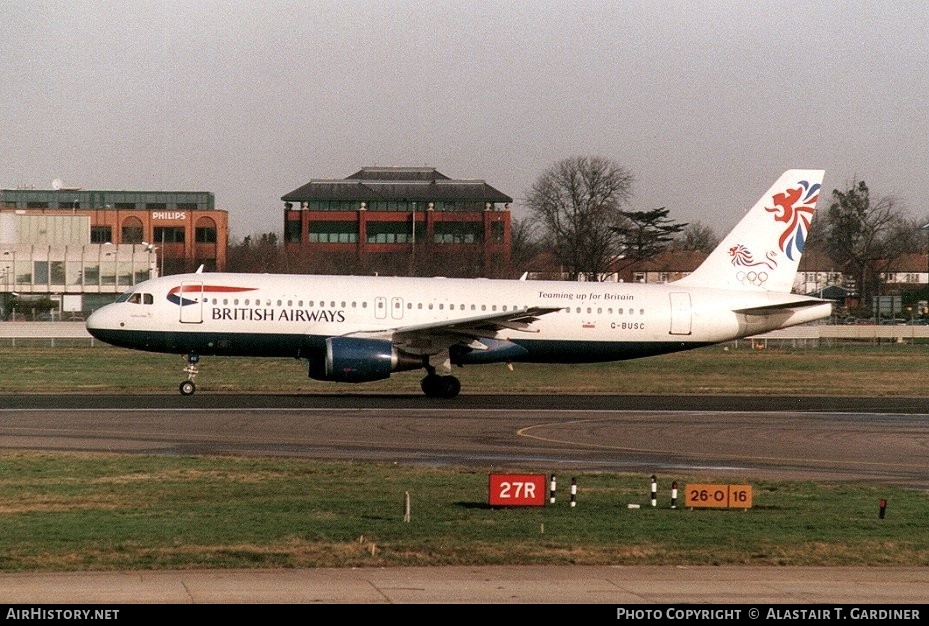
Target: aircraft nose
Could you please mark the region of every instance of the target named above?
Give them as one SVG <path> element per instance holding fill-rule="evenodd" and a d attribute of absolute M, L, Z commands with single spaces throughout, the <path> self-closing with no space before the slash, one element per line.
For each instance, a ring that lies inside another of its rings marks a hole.
<path fill-rule="evenodd" d="M 92 312 L 88 317 L 85 323 L 86 328 L 90 331 L 94 329 L 100 328 L 100 324 L 102 320 L 101 310 L 99 309 Z"/>
<path fill-rule="evenodd" d="M 119 327 L 113 316 L 109 304 L 92 312 L 88 317 L 85 323 L 86 330 L 94 337 L 102 339 L 101 334 L 109 330 L 113 330 Z"/>

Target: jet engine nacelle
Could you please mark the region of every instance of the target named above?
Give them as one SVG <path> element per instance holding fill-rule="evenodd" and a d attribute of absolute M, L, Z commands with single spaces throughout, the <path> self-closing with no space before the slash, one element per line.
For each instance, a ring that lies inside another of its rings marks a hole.
<path fill-rule="evenodd" d="M 326 340 L 325 358 L 310 358 L 308 371 L 310 379 L 339 382 L 365 382 L 386 379 L 394 372 L 421 368 L 426 365 L 423 357 L 398 351 L 389 340 L 343 337 L 333 337 Z"/>

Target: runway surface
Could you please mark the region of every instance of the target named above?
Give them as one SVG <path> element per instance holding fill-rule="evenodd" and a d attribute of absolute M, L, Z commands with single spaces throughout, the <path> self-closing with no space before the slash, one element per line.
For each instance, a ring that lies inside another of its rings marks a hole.
<path fill-rule="evenodd" d="M 175 395 L 0 395 L 0 448 L 128 452 L 132 453 L 277 455 L 323 459 L 371 460 L 434 465 L 491 466 L 496 469 L 645 471 L 665 475 L 706 470 L 720 476 L 860 481 L 929 489 L 929 400 L 922 398 L 867 398 L 720 396 L 556 396 L 534 395 L 500 396 L 472 395 L 441 401 L 413 395 L 251 395 L 203 394 L 190 397 Z"/>
<path fill-rule="evenodd" d="M 850 481 L 929 489 L 929 398 L 867 398 L 712 396 L 501 396 L 463 395 L 450 402 L 411 395 L 94 395 L 33 395 L 0 396 L 0 449 L 105 451 L 153 454 L 231 454 L 388 461 L 423 465 L 488 466 L 496 469 L 641 471 L 668 475 L 706 471 L 718 476 Z M 0 603 L 289 603 L 710 603 L 929 602 L 929 568 L 719 568 L 632 567 L 492 568 L 411 568 L 328 570 L 161 572 L 0 575 Z"/>

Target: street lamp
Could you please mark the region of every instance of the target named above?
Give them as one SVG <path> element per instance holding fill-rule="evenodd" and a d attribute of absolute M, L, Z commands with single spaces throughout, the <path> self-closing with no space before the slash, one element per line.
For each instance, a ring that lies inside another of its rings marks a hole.
<path fill-rule="evenodd" d="M 929 300 L 929 223 L 920 228 L 920 230 L 926 231 L 927 235 L 927 300 Z"/>
<path fill-rule="evenodd" d="M 9 267 L 5 267 L 0 270 L 0 275 L 2 275 L 4 285 L 3 294 L 3 309 L 0 314 L 5 315 L 6 313 L 6 309 L 9 305 L 10 301 L 9 286 Z"/>
<path fill-rule="evenodd" d="M 148 264 L 150 277 L 156 277 L 163 274 L 163 261 L 162 264 L 162 272 L 156 274 L 157 266 L 157 260 L 158 258 L 157 251 L 161 249 L 152 244 L 142 241 L 141 243 L 145 248 L 149 255 L 149 260 Z M 151 255 L 155 254 L 155 260 L 152 261 Z"/>

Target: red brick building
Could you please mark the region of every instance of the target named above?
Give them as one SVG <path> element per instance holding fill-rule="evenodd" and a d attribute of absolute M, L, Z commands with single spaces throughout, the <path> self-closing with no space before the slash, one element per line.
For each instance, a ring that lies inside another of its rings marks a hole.
<path fill-rule="evenodd" d="M 401 167 L 366 167 L 343 179 L 315 179 L 284 196 L 284 244 L 289 251 L 299 251 L 318 259 L 337 260 L 352 273 L 407 273 L 416 275 L 503 276 L 509 272 L 511 232 L 509 204 L 513 199 L 480 180 L 453 180 L 433 168 Z"/>
<path fill-rule="evenodd" d="M 80 240 L 70 242 L 81 244 L 149 244 L 155 247 L 159 274 L 173 274 L 194 270 L 202 264 L 207 271 L 222 271 L 226 269 L 228 234 L 228 211 L 215 209 L 214 195 L 210 192 L 158 191 L 104 191 L 75 188 L 0 190 L 0 214 L 39 216 L 83 217 L 89 220 L 89 236 L 79 234 Z"/>

